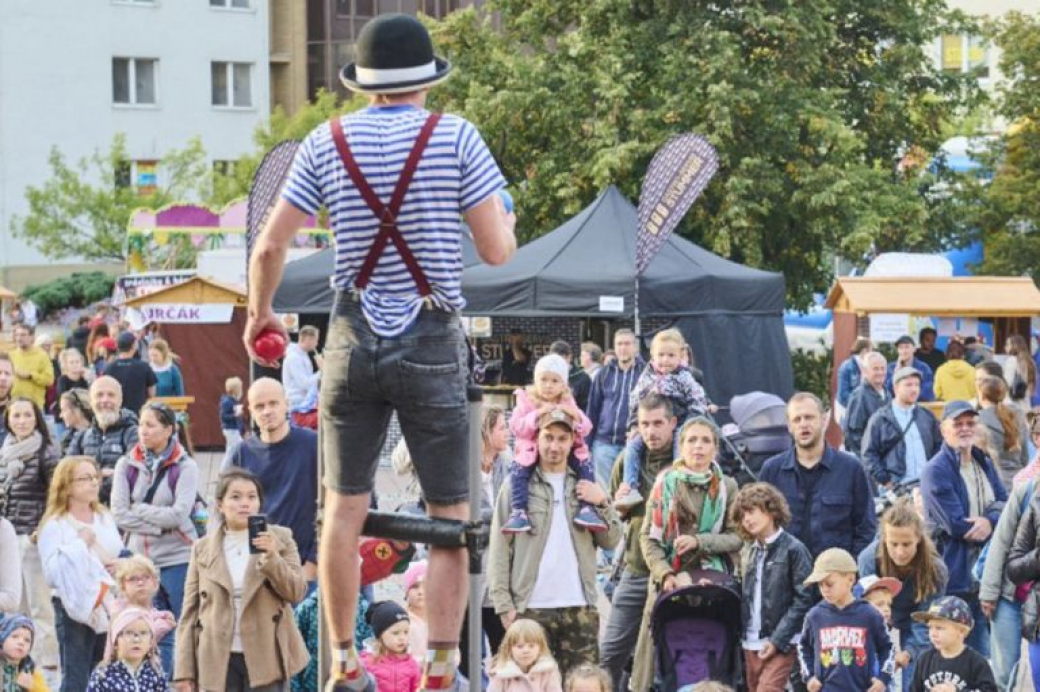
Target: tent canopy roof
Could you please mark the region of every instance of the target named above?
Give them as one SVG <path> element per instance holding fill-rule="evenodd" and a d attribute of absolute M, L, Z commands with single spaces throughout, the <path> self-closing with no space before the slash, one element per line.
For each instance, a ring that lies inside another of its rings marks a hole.
<path fill-rule="evenodd" d="M 0 299 L 12 299 L 17 297 L 17 294 L 10 290 L 0 286 Z"/>
<path fill-rule="evenodd" d="M 827 298 L 825 306 L 839 312 L 851 312 L 863 315 L 873 313 L 906 313 L 931 316 L 1030 316 L 1040 314 L 1040 292 L 1031 278 L 1023 277 L 842 277 L 836 281 Z"/>
<path fill-rule="evenodd" d="M 522 246 L 510 262 L 502 266 L 469 266 L 463 274 L 463 292 L 468 304 L 465 312 L 478 315 L 533 316 L 602 315 L 606 317 L 632 316 L 635 293 L 635 253 L 637 238 L 637 210 L 614 185 L 609 187 L 590 205 L 556 229 Z M 748 314 L 781 314 L 784 308 L 784 278 L 779 274 L 753 269 L 731 262 L 673 234 L 667 239 L 640 278 L 640 311 L 643 315 L 664 317 L 722 312 Z M 620 313 L 600 312 L 601 297 L 623 297 L 624 307 Z"/>

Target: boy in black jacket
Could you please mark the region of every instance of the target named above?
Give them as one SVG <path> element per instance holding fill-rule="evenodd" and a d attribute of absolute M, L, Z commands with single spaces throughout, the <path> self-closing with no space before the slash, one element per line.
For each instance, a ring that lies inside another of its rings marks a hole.
<path fill-rule="evenodd" d="M 915 613 L 911 616 L 915 621 L 928 623 L 930 640 L 934 648 L 923 653 L 918 659 L 911 685 L 910 692 L 996 692 L 998 689 L 993 672 L 987 660 L 979 653 L 965 645 L 965 641 L 974 624 L 969 606 L 962 599 L 952 596 L 946 596 L 933 602 L 928 611 Z"/>
<path fill-rule="evenodd" d="M 817 557 L 812 574 L 805 581 L 805 585 L 818 584 L 824 600 L 808 611 L 799 646 L 799 655 L 802 677 L 810 692 L 884 692 L 891 681 L 894 670 L 893 649 L 883 617 L 871 604 L 852 595 L 857 576 L 857 564 L 851 555 L 842 549 L 832 548 L 824 551 Z"/>
<path fill-rule="evenodd" d="M 803 620 L 812 603 L 811 591 L 802 584 L 812 571 L 812 559 L 807 547 L 782 528 L 790 522 L 790 512 L 785 498 L 772 486 L 766 483 L 753 483 L 742 488 L 735 498 L 731 511 L 731 517 L 745 543 L 741 558 L 743 567 L 742 588 L 741 628 L 748 692 L 784 692 L 797 656 L 794 646 Z"/>

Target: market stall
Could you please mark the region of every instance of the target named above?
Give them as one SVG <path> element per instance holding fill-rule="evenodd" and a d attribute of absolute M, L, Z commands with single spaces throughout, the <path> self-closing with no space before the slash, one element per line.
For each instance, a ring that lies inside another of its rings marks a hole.
<path fill-rule="evenodd" d="M 184 381 L 186 395 L 195 399 L 185 403 L 191 422 L 192 439 L 198 448 L 219 448 L 225 445 L 219 419 L 219 402 L 226 378 L 238 376 L 246 385 L 249 381 L 249 361 L 241 340 L 246 321 L 246 295 L 243 289 L 197 276 L 185 281 L 126 301 L 122 306 L 126 310 L 136 311 L 134 318 L 144 324 L 157 323 L 161 325 L 160 332 L 180 358 L 179 365 Z"/>
<path fill-rule="evenodd" d="M 995 351 L 1001 354 L 1007 336 L 1015 333 L 1028 336 L 1031 332 L 1031 319 L 1040 315 L 1040 291 L 1029 277 L 843 277 L 836 280 L 824 306 L 833 310 L 834 349 L 831 383 L 832 397 L 836 389 L 838 367 L 849 356 L 853 342 L 860 336 L 869 337 L 876 342 L 894 342 L 903 333 L 910 333 L 917 340 L 917 330 L 922 322 L 935 325 L 941 336 L 977 336 L 980 321 L 991 324 Z"/>

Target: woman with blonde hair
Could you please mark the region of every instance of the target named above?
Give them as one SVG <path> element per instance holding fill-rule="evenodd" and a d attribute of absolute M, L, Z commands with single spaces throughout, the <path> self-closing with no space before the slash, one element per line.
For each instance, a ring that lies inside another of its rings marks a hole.
<path fill-rule="evenodd" d="M 63 459 L 55 469 L 48 493 L 46 508 L 39 527 L 38 546 L 46 582 L 52 589 L 62 674 L 62 692 L 80 692 L 86 688 L 93 666 L 102 659 L 109 622 L 105 604 L 110 601 L 115 583 L 112 576 L 117 569 L 124 546 L 113 517 L 99 501 L 100 473 L 93 457 L 74 456 Z"/>
<path fill-rule="evenodd" d="M 1006 339 L 1005 350 L 1008 356 L 1003 364 L 1003 376 L 1009 388 L 1011 399 L 1024 413 L 1030 411 L 1032 395 L 1036 391 L 1037 377 L 1037 369 L 1030 353 L 1028 344 L 1025 338 L 1018 334 L 1013 334 Z"/>
<path fill-rule="evenodd" d="M 157 378 L 156 391 L 156 396 L 163 397 L 183 397 L 185 392 L 182 374 L 177 364 L 178 357 L 170 349 L 168 342 L 161 338 L 155 337 L 148 346 L 148 354 L 151 367 Z"/>

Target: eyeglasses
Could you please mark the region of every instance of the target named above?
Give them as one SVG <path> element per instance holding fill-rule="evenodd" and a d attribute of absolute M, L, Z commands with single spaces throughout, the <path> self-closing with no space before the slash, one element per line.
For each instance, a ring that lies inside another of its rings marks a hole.
<path fill-rule="evenodd" d="M 132 575 L 134 576 L 129 576 L 124 579 L 125 582 L 131 584 L 143 584 L 151 582 L 155 578 L 151 575 Z"/>
<path fill-rule="evenodd" d="M 952 425 L 956 429 L 972 429 L 976 427 L 976 421 L 973 419 L 965 421 L 954 421 Z"/>
<path fill-rule="evenodd" d="M 97 483 L 101 480 L 98 475 L 90 475 L 88 476 L 84 476 L 73 478 L 73 482 Z"/>
<path fill-rule="evenodd" d="M 121 638 L 125 637 L 127 639 L 133 641 L 142 641 L 150 639 L 152 636 L 151 630 L 139 630 L 137 631 L 125 630 L 118 636 Z"/>

